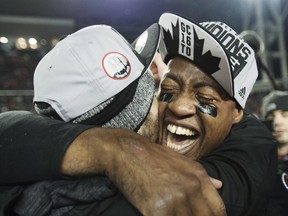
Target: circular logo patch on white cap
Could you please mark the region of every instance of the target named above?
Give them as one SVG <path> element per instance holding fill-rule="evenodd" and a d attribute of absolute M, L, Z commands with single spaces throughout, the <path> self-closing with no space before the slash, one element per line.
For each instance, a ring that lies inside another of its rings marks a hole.
<path fill-rule="evenodd" d="M 130 74 L 131 70 L 131 66 L 129 61 L 128 60 L 123 54 L 115 52 L 111 52 L 107 54 L 106 54 L 103 59 L 102 61 L 102 65 L 106 74 L 111 78 L 114 79 L 123 79 L 127 78 Z"/>

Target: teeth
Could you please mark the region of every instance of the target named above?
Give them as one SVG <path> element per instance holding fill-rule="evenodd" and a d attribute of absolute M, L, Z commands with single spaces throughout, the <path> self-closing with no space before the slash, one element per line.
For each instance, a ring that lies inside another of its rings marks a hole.
<path fill-rule="evenodd" d="M 191 145 L 191 142 L 179 144 L 180 143 L 174 144 L 173 141 L 173 134 L 189 136 L 194 136 L 196 133 L 193 131 L 189 129 L 174 125 L 170 124 L 167 126 L 167 130 L 171 133 L 168 133 L 167 140 L 167 147 L 168 147 L 174 150 L 178 151 L 185 148 L 190 145 Z"/>
<path fill-rule="evenodd" d="M 178 135 L 182 135 L 191 136 L 195 135 L 194 131 L 193 131 L 189 129 L 174 125 L 170 124 L 167 126 L 167 130 L 172 133 L 174 133 Z"/>
<path fill-rule="evenodd" d="M 180 150 L 190 145 L 190 143 L 189 143 L 182 145 L 178 145 L 173 143 L 172 139 L 172 135 L 173 134 L 169 133 L 167 139 L 167 147 L 168 147 L 172 149 L 178 151 L 176 150 Z"/>

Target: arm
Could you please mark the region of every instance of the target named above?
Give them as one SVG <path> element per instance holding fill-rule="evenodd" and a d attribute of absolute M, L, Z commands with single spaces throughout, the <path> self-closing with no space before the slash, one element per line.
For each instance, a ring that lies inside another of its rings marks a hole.
<path fill-rule="evenodd" d="M 218 193 L 212 184 L 207 174 L 203 168 L 199 163 L 190 161 L 185 157 L 169 149 L 159 145 L 153 145 L 146 139 L 132 131 L 120 129 L 115 129 L 93 128 L 82 133 L 68 148 L 64 157 L 62 167 L 63 173 L 70 176 L 91 175 L 98 173 L 106 174 L 117 186 L 132 204 L 137 208 L 145 215 L 204 215 L 225 215 L 224 206 Z"/>
<path fill-rule="evenodd" d="M 81 133 L 85 130 L 91 127 L 85 126 L 80 126 L 75 127 L 75 124 L 70 124 L 58 121 L 25 111 L 11 111 L 0 114 L 0 185 L 15 184 L 20 184 L 42 180 L 59 179 L 63 178 L 60 169 L 63 155 L 68 145 Z"/>
<path fill-rule="evenodd" d="M 0 157 L 0 185 L 18 184 L 50 179 L 60 179 L 64 175 L 74 177 L 102 174 L 106 174 L 119 188 L 131 203 L 145 215 L 158 216 L 177 215 L 182 216 L 189 215 L 216 215 L 220 216 L 226 215 L 223 203 L 202 166 L 196 162 L 190 162 L 184 157 L 175 152 L 158 145 L 153 145 L 146 139 L 129 130 L 96 128 L 66 123 L 46 118 L 27 112 L 11 112 L 0 114 L 0 142 L 1 146 Z"/>

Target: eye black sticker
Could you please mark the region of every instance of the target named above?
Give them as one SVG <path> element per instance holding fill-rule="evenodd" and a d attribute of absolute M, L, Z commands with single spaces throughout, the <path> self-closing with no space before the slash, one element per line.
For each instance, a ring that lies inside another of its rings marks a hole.
<path fill-rule="evenodd" d="M 197 107 L 196 105 L 198 111 L 200 111 L 202 113 L 207 114 L 215 118 L 217 115 L 217 108 L 208 104 L 203 104 L 199 103 L 198 105 L 197 103 Z"/>

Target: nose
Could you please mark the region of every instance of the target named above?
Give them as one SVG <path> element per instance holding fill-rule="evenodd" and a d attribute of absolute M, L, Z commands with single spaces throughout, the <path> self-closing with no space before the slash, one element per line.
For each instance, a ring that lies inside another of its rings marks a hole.
<path fill-rule="evenodd" d="M 191 96 L 192 95 L 185 93 L 181 93 L 183 94 L 180 94 L 175 98 L 168 104 L 168 108 L 174 115 L 182 118 L 194 116 L 196 112 L 197 99 L 195 97 L 195 95 Z"/>

